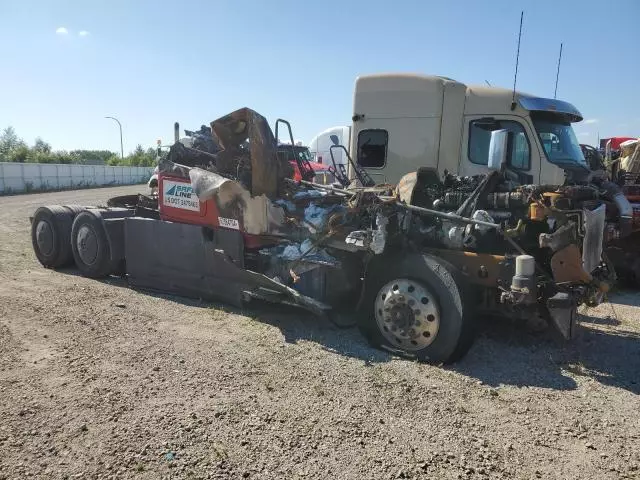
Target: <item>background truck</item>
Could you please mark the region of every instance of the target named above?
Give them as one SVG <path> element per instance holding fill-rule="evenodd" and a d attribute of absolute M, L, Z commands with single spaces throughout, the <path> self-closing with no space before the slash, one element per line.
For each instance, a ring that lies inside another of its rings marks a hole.
<path fill-rule="evenodd" d="M 341 145 L 345 146 L 347 150 L 350 146 L 351 126 L 337 126 L 326 129 L 315 136 L 309 143 L 309 150 L 315 162 L 326 164 L 332 166 L 331 151 L 331 147 L 335 145 Z M 336 164 L 340 164 L 346 167 L 348 164 L 345 153 L 341 150 L 334 150 L 333 153 Z"/>
<path fill-rule="evenodd" d="M 610 137 L 600 139 L 600 143 L 599 148 L 601 153 L 605 156 L 610 155 L 614 155 L 615 159 L 620 152 L 621 144 L 630 140 L 634 140 L 638 137 Z"/>
<path fill-rule="evenodd" d="M 623 195 L 630 203 L 632 210 L 632 219 L 631 234 L 625 236 L 621 235 L 618 228 L 607 228 L 605 232 L 605 253 L 615 266 L 618 276 L 627 284 L 640 288 L 640 139 L 630 139 L 626 137 L 614 137 L 610 139 L 604 139 L 605 149 L 600 149 L 587 145 L 581 145 L 584 154 L 593 171 L 604 175 L 619 187 Z"/>
<path fill-rule="evenodd" d="M 329 165 L 326 165 L 321 162 L 314 161 L 313 155 L 311 153 L 309 147 L 299 144 L 292 145 L 285 143 L 281 143 L 277 149 L 277 155 L 282 160 L 288 161 L 293 166 L 293 179 L 297 181 L 303 180 L 302 174 L 299 167 L 299 162 L 307 164 L 313 169 L 314 175 L 311 181 L 318 184 L 327 185 L 332 185 L 335 181 L 335 177 L 329 170 Z"/>
<path fill-rule="evenodd" d="M 441 175 L 446 171 L 463 176 L 486 173 L 491 131 L 505 129 L 510 133 L 507 161 L 508 165 L 525 184 L 563 184 L 566 170 L 586 170 L 587 166 L 571 124 L 582 120 L 582 114 L 572 105 L 563 101 L 538 97 L 501 88 L 482 86 L 469 86 L 445 77 L 402 74 L 360 76 L 355 82 L 353 119 L 350 151 L 360 165 L 379 183 L 395 183 L 405 174 L 421 166 L 434 166 Z"/>

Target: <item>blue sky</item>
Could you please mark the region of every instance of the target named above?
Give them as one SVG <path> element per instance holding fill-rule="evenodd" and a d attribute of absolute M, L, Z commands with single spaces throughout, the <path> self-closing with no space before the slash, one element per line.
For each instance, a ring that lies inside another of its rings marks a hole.
<path fill-rule="evenodd" d="M 183 128 L 195 128 L 237 108 L 249 105 L 272 121 L 279 117 L 291 120 L 296 138 L 306 141 L 324 128 L 350 123 L 354 79 L 360 74 L 384 72 L 415 72 L 444 75 L 469 84 L 489 82 L 495 86 L 512 86 L 520 10 L 525 12 L 517 89 L 552 98 L 560 42 L 565 43 L 557 97 L 576 104 L 587 120 L 575 126 L 581 142 L 595 143 L 597 135 L 640 135 L 640 98 L 637 87 L 640 77 L 640 35 L 637 22 L 640 17 L 640 0 L 581 1 L 511 0 L 474 1 L 342 0 L 304 1 L 282 0 L 209 1 L 117 0 L 70 1 L 56 0 L 0 0 L 0 39 L 3 67 L 0 76 L 0 128 L 13 124 L 18 134 L 30 143 L 39 135 L 57 149 L 89 148 L 119 150 L 118 126 L 104 115 L 117 116 L 123 124 L 125 153 L 137 145 L 153 146 L 159 137 L 167 143 L 172 137 L 172 125 L 177 119 Z"/>

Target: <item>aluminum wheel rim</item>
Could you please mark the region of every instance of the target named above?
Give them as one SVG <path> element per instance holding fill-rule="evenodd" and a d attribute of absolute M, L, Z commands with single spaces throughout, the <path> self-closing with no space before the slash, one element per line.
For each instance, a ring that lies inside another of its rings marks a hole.
<path fill-rule="evenodd" d="M 78 253 L 84 264 L 91 265 L 96 262 L 98 251 L 98 242 L 97 237 L 93 229 L 89 226 L 83 225 L 78 231 L 76 242 Z"/>
<path fill-rule="evenodd" d="M 434 295 L 422 283 L 407 279 L 396 279 L 386 284 L 379 290 L 375 302 L 375 317 L 378 328 L 384 337 L 394 346 L 406 351 L 416 351 L 425 348 L 435 340 L 439 329 L 440 319 L 440 312 Z"/>
<path fill-rule="evenodd" d="M 36 229 L 36 239 L 38 247 L 40 251 L 43 255 L 48 256 L 52 254 L 54 246 L 54 237 L 52 228 L 48 221 L 42 220 L 37 223 Z"/>

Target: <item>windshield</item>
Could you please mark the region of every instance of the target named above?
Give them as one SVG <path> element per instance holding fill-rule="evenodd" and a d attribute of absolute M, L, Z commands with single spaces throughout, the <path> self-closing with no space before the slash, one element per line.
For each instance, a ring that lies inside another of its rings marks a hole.
<path fill-rule="evenodd" d="M 576 136 L 571 126 L 570 122 L 552 115 L 537 115 L 532 112 L 532 117 L 535 128 L 543 146 L 548 160 L 552 163 L 559 165 L 563 165 L 572 164 L 587 167 L 587 164 Z"/>
<path fill-rule="evenodd" d="M 294 146 L 293 148 L 296 156 L 304 162 L 307 161 L 312 162 L 313 158 L 308 147 Z M 291 145 L 279 145 L 278 148 L 278 156 L 289 161 L 296 161 L 296 158 L 292 156 L 292 149 Z"/>
<path fill-rule="evenodd" d="M 296 154 L 301 160 L 306 161 L 312 162 L 314 160 L 313 159 L 308 148 L 306 147 L 296 147 L 295 150 Z"/>

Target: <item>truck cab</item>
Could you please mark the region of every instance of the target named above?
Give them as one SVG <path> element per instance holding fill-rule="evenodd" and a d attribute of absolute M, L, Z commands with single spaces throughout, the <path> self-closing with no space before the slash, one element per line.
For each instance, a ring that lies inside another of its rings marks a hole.
<path fill-rule="evenodd" d="M 331 147 L 335 145 L 342 145 L 348 149 L 350 145 L 351 126 L 337 126 L 326 129 L 315 136 L 309 143 L 309 150 L 315 162 L 325 164 L 331 166 L 333 162 L 331 155 Z M 333 154 L 333 158 L 336 164 L 340 164 L 345 166 L 348 164 L 345 152 L 340 149 L 334 149 Z"/>
<path fill-rule="evenodd" d="M 442 175 L 445 170 L 465 176 L 486 173 L 492 131 L 505 129 L 509 132 L 507 166 L 519 176 L 522 183 L 541 184 L 563 184 L 566 169 L 587 170 L 587 165 L 571 123 L 582 121 L 582 115 L 574 106 L 564 101 L 542 98 L 501 88 L 482 86 L 469 86 L 446 77 L 404 74 L 386 74 L 357 77 L 354 94 L 353 121 L 350 150 L 356 161 L 378 183 L 396 184 L 403 175 L 420 167 L 434 167 Z"/>
<path fill-rule="evenodd" d="M 277 155 L 279 159 L 289 162 L 293 169 L 293 180 L 298 181 L 303 180 L 302 174 L 298 165 L 298 160 L 308 164 L 313 170 L 315 175 L 312 181 L 319 184 L 330 185 L 335 182 L 335 177 L 329 170 L 327 165 L 313 161 L 313 158 L 308 147 L 299 144 L 293 145 L 282 143 L 277 146 Z"/>

